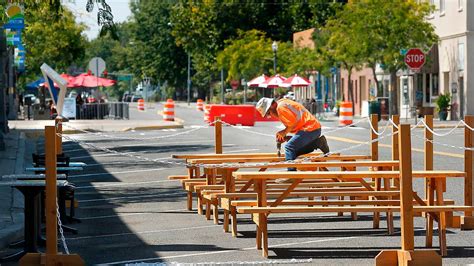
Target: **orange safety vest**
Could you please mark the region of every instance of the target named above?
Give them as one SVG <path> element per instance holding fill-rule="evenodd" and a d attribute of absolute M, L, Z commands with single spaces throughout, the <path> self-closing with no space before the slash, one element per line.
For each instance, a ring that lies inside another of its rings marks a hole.
<path fill-rule="evenodd" d="M 319 121 L 301 104 L 291 100 L 287 99 L 282 99 L 277 101 L 277 111 L 280 121 L 287 127 L 294 127 L 291 133 L 295 133 L 301 130 L 310 132 L 321 128 Z"/>

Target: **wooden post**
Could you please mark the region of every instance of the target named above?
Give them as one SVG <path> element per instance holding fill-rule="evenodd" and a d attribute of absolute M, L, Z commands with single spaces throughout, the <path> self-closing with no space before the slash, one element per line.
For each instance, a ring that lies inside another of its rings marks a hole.
<path fill-rule="evenodd" d="M 400 166 L 400 206 L 401 244 L 402 250 L 383 250 L 375 257 L 375 263 L 377 266 L 386 265 L 442 265 L 442 259 L 436 251 L 432 250 L 414 250 L 414 227 L 413 202 L 412 173 L 411 150 L 411 140 L 410 133 L 411 129 L 409 124 L 402 125 L 399 125 L 399 138 L 400 150 L 399 154 Z"/>
<path fill-rule="evenodd" d="M 222 126 L 221 117 L 217 116 L 215 118 L 215 125 L 214 123 L 215 129 L 215 153 L 217 154 L 221 154 L 223 153 L 222 140 Z"/>
<path fill-rule="evenodd" d="M 378 148 L 378 141 L 371 143 L 371 152 L 372 160 L 374 161 L 378 161 L 378 153 L 379 155 Z M 378 115 L 376 114 L 372 114 L 370 117 L 370 121 L 372 125 L 374 130 L 378 132 Z M 376 133 L 371 130 L 371 140 L 377 139 L 378 137 Z"/>
<path fill-rule="evenodd" d="M 424 132 L 424 170 L 433 170 L 433 143 L 431 142 L 433 139 L 433 133 L 429 130 L 433 130 L 433 115 L 425 115 L 424 118 L 426 125 Z M 433 179 L 425 179 L 425 200 L 427 201 L 427 205 L 434 205 L 434 192 L 436 181 Z M 426 230 L 425 243 L 426 247 L 432 247 L 433 229 L 433 216 L 428 213 L 425 213 L 426 219 Z"/>
<path fill-rule="evenodd" d="M 57 239 L 57 181 L 56 170 L 57 163 L 56 130 L 56 126 L 45 126 L 45 161 L 46 171 L 45 188 L 46 198 L 45 202 L 46 230 L 46 254 L 34 253 L 28 253 L 20 259 L 19 264 L 21 266 L 44 266 L 62 265 L 75 266 L 82 266 L 86 264 L 78 254 L 58 254 Z"/>
<path fill-rule="evenodd" d="M 57 254 L 58 251 L 57 246 L 57 210 L 56 206 L 57 196 L 57 188 L 56 181 L 57 183 L 56 170 L 57 161 L 56 152 L 56 130 L 55 126 L 45 126 L 45 149 L 46 183 L 46 199 L 45 203 L 46 221 L 46 255 Z"/>
<path fill-rule="evenodd" d="M 396 160 L 397 162 L 399 159 L 399 151 L 398 132 L 397 134 L 398 130 L 397 126 L 400 124 L 400 119 L 399 115 L 392 115 L 392 120 L 395 125 L 392 125 L 392 160 Z M 394 179 L 394 183 L 395 187 L 399 188 L 399 179 Z M 399 166 L 396 166 L 392 168 L 395 172 L 395 170 L 399 170 Z"/>
<path fill-rule="evenodd" d="M 370 130 L 371 134 L 371 139 L 372 141 L 378 138 L 378 135 L 375 133 L 378 133 L 378 115 L 373 113 L 370 117 L 370 123 L 372 124 L 373 130 Z M 378 159 L 378 141 L 376 141 L 371 143 L 371 157 L 373 161 L 377 161 Z M 375 229 L 379 228 L 380 218 L 380 213 L 376 212 L 374 212 L 373 224 L 373 228 Z M 376 190 L 380 190 L 381 186 L 380 178 L 375 178 L 375 188 Z M 372 131 L 375 130 L 376 132 Z"/>
<path fill-rule="evenodd" d="M 62 118 L 58 116 L 55 120 L 56 132 L 57 134 L 55 135 L 56 145 L 56 154 L 61 154 L 63 153 L 62 146 L 62 135 L 63 131 L 62 124 L 63 120 Z"/>
<path fill-rule="evenodd" d="M 399 153 L 400 163 L 400 203 L 401 245 L 403 251 L 414 251 L 414 233 L 413 200 L 412 177 L 411 147 L 410 126 L 409 124 L 401 124 L 399 127 L 399 143 L 402 145 Z"/>
<path fill-rule="evenodd" d="M 474 191 L 473 180 L 473 165 L 474 151 L 470 150 L 465 150 L 464 166 L 466 175 L 464 188 L 465 186 L 464 196 L 465 194 L 465 206 L 474 206 L 473 195 Z M 467 127 L 465 127 L 465 148 L 471 149 L 474 148 L 474 133 Z M 474 128 L 474 115 L 466 115 L 464 119 L 466 123 L 469 127 Z M 466 211 L 464 216 L 472 216 L 472 211 Z"/>

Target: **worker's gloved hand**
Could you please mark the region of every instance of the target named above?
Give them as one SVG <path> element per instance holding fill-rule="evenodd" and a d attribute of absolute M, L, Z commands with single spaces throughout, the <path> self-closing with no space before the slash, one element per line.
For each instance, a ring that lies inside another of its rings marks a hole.
<path fill-rule="evenodd" d="M 281 143 L 285 142 L 286 133 L 285 130 L 284 130 L 277 132 L 276 137 L 277 142 Z"/>

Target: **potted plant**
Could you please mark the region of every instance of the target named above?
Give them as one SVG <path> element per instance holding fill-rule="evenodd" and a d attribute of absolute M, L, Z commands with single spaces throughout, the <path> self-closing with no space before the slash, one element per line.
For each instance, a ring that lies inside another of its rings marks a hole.
<path fill-rule="evenodd" d="M 445 121 L 447 119 L 448 111 L 448 107 L 450 106 L 451 96 L 449 92 L 444 93 L 446 94 L 441 93 L 436 100 L 437 110 L 441 121 Z"/>

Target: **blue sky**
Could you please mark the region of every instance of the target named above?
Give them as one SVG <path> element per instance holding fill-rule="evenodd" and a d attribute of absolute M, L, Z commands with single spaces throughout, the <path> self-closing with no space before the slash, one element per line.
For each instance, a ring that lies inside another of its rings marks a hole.
<path fill-rule="evenodd" d="M 97 24 L 97 6 L 95 7 L 93 12 L 89 13 L 85 10 L 87 0 L 67 0 L 63 2 L 73 13 L 76 17 L 76 21 L 84 23 L 89 29 L 84 32 L 90 40 L 96 38 L 99 32 L 100 28 Z M 115 22 L 121 22 L 127 20 L 127 17 L 131 15 L 131 12 L 129 6 L 129 0 L 108 0 L 107 2 L 111 7 Z"/>

